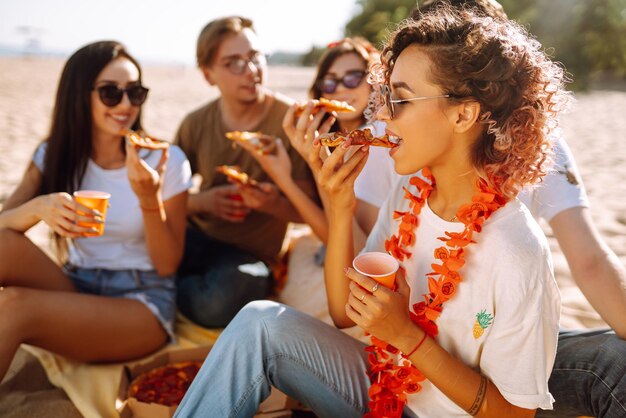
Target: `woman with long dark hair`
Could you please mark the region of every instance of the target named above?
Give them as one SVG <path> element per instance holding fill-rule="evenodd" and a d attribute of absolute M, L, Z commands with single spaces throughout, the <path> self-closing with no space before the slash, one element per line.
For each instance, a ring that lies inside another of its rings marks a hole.
<path fill-rule="evenodd" d="M 141 130 L 140 111 L 149 90 L 142 85 L 141 67 L 119 42 L 103 41 L 87 45 L 73 54 L 64 67 L 58 88 L 49 136 L 39 145 L 19 186 L 7 200 L 0 215 L 0 379 L 5 373 L 19 345 L 24 342 L 81 361 L 120 361 L 143 356 L 155 350 L 173 336 L 175 305 L 174 275 L 182 255 L 184 236 L 187 190 L 190 184 L 190 170 L 185 155 L 176 146 L 159 152 L 140 149 L 125 141 L 122 132 L 126 129 Z M 44 221 L 54 233 L 60 267 L 23 234 L 40 221 Z M 79 203 L 71 197 L 77 190 L 95 190 L 110 194 L 109 207 L 106 216 Z M 103 222 L 105 232 L 98 237 L 96 231 Z"/>

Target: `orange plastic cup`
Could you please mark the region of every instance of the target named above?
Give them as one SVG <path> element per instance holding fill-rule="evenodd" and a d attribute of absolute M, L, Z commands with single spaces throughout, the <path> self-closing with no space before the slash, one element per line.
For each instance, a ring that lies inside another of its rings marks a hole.
<path fill-rule="evenodd" d="M 104 223 L 108 206 L 108 201 L 110 198 L 110 194 L 105 192 L 88 190 L 75 191 L 73 194 L 75 201 L 89 208 L 99 211 L 102 215 L 103 223 L 99 223 L 79 222 L 78 225 L 86 227 L 92 227 L 97 229 L 97 232 L 90 233 L 86 233 L 85 236 L 93 237 L 102 235 L 104 231 Z M 85 213 L 78 210 L 78 214 L 83 215 L 88 215 Z"/>
<path fill-rule="evenodd" d="M 353 261 L 353 267 L 357 272 L 370 277 L 386 287 L 390 289 L 394 287 L 396 273 L 399 267 L 399 264 L 397 260 L 389 254 L 381 252 L 368 252 L 358 255 Z"/>

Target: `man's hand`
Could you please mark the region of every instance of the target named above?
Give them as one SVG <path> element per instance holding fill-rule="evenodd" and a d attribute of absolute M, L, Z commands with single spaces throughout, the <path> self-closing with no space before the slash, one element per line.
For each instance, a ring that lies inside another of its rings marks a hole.
<path fill-rule="evenodd" d="M 272 214 L 275 208 L 276 202 L 280 195 L 279 194 L 278 189 L 274 184 L 265 182 L 263 183 L 259 183 L 259 187 L 243 186 L 239 186 L 239 192 L 243 199 L 243 202 L 247 208 L 257 211 Z"/>
<path fill-rule="evenodd" d="M 238 187 L 233 184 L 226 184 L 224 185 L 216 186 L 208 190 L 202 192 L 197 196 L 203 200 L 202 206 L 205 211 L 210 213 L 219 218 L 229 222 L 238 223 L 243 222 L 250 211 L 244 202 Z"/>

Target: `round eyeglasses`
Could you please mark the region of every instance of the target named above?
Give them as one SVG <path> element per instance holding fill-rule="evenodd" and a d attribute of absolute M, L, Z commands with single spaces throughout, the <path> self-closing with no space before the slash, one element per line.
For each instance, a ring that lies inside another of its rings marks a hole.
<path fill-rule="evenodd" d="M 254 72 L 259 71 L 260 67 L 265 66 L 267 62 L 267 59 L 265 55 L 259 52 L 257 52 L 249 57 L 245 57 L 239 56 L 233 57 L 224 63 L 223 66 L 227 68 L 232 74 L 236 75 L 240 75 L 244 73 L 247 68 L 252 64 L 255 67 L 251 70 Z"/>

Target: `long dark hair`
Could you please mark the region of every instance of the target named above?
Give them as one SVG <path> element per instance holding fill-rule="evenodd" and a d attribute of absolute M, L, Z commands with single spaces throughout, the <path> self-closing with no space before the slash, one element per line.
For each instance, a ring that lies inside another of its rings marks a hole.
<path fill-rule="evenodd" d="M 345 38 L 339 41 L 330 43 L 318 63 L 316 75 L 314 80 L 309 90 L 309 95 L 311 99 L 318 99 L 323 96 L 320 87 L 320 81 L 324 78 L 335 61 L 342 56 L 353 53 L 360 57 L 365 65 L 365 71 L 367 71 L 370 65 L 379 61 L 380 53 L 370 42 L 363 38 L 359 37 Z M 339 131 L 339 125 L 337 120 L 330 131 Z M 365 123 L 367 117 L 361 115 L 362 123 Z"/>
<path fill-rule="evenodd" d="M 110 62 L 118 58 L 128 58 L 139 70 L 139 80 L 141 84 L 141 68 L 138 62 L 128 53 L 123 45 L 115 41 L 101 41 L 84 46 L 73 54 L 66 63 L 62 72 L 56 96 L 50 131 L 46 139 L 47 145 L 39 194 L 45 194 L 57 192 L 66 192 L 71 194 L 79 188 L 92 150 L 92 117 L 91 94 L 97 77 Z M 56 254 L 61 262 L 65 259 L 67 252 L 67 241 L 55 232 L 53 232 Z M 132 127 L 136 131 L 141 129 L 140 111 Z M 120 147 L 124 150 L 123 143 L 120 136 Z"/>
<path fill-rule="evenodd" d="M 59 192 L 73 193 L 79 186 L 86 169 L 92 149 L 92 117 L 91 94 L 97 77 L 107 64 L 116 59 L 122 57 L 129 59 L 139 70 L 139 82 L 141 82 L 141 68 L 138 62 L 128 53 L 123 45 L 115 41 L 101 41 L 84 46 L 73 54 L 65 64 L 58 86 L 49 134 L 46 139 L 47 143 L 40 194 Z M 131 129 L 139 130 L 141 126 L 139 114 Z"/>

